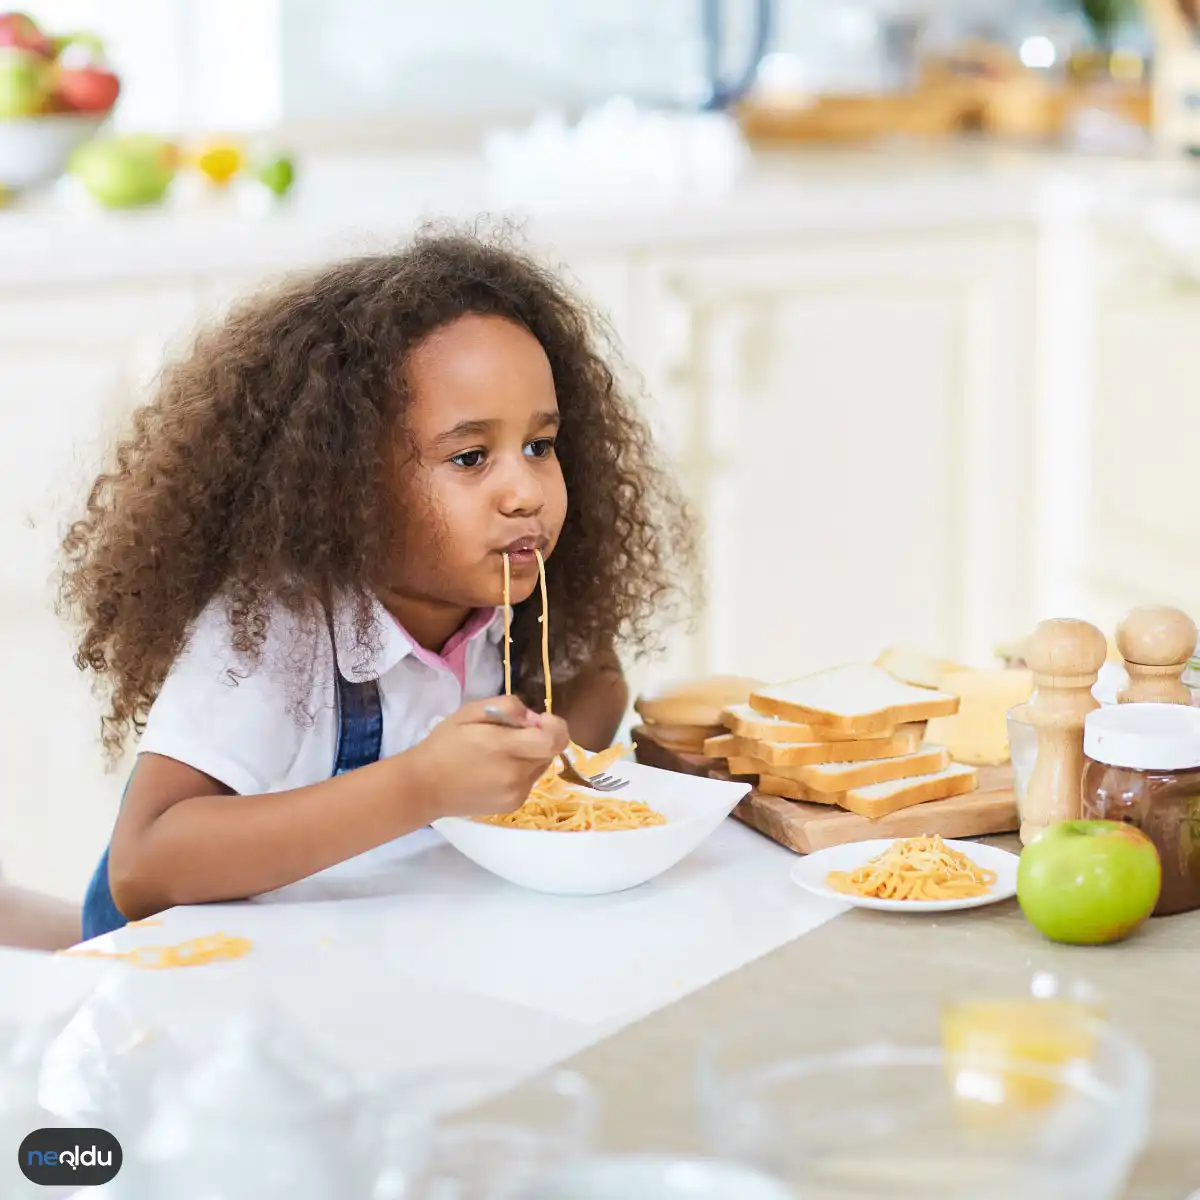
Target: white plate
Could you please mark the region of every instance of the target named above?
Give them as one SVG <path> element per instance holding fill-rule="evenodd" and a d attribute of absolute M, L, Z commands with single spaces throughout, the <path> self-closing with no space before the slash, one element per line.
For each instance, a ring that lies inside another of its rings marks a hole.
<path fill-rule="evenodd" d="M 664 771 L 623 760 L 606 771 L 630 783 L 614 796 L 644 802 L 667 817 L 667 824 L 622 831 L 560 832 L 518 829 L 482 823 L 464 818 L 442 818 L 433 825 L 452 845 L 483 868 L 515 884 L 534 890 L 559 895 L 597 895 L 622 891 L 640 885 L 670 869 L 699 846 L 715 830 L 751 788 L 747 785 Z"/>
<path fill-rule="evenodd" d="M 825 880 L 831 871 L 851 871 L 887 850 L 897 839 L 877 839 L 832 847 L 805 856 L 791 870 L 791 879 L 802 888 L 819 896 L 859 907 L 909 913 L 939 912 L 980 907 L 1008 899 L 1015 895 L 1019 855 L 983 844 L 960 840 L 947 840 L 946 845 L 965 854 L 981 867 L 996 873 L 996 881 L 988 892 L 979 897 L 939 901 L 903 901 L 851 896 L 836 891 L 826 885 Z"/>

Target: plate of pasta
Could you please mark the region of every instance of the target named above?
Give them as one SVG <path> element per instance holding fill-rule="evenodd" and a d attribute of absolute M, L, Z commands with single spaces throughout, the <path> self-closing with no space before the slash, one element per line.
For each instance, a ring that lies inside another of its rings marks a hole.
<path fill-rule="evenodd" d="M 946 840 L 934 835 L 904 838 L 870 840 L 831 847 L 806 856 L 792 869 L 791 879 L 802 888 L 817 895 L 859 907 L 911 913 L 926 913 L 979 907 L 1003 901 L 1016 895 L 1018 855 L 986 844 L 957 840 Z"/>

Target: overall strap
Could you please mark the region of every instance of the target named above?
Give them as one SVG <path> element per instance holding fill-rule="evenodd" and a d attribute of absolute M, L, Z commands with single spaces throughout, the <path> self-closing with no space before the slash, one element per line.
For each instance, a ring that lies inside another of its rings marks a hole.
<path fill-rule="evenodd" d="M 327 615 L 333 653 L 338 731 L 333 772 L 335 776 L 377 762 L 381 756 L 383 722 L 381 701 L 377 679 L 358 682 L 345 679 L 338 664 L 336 639 L 332 618 Z"/>

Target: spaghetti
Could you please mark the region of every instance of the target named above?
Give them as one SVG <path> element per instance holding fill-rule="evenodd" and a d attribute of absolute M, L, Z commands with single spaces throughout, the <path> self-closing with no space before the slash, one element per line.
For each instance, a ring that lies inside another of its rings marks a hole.
<path fill-rule="evenodd" d="M 70 950 L 59 952 L 66 956 L 105 959 L 124 962 L 139 969 L 158 970 L 198 966 L 241 958 L 251 949 L 252 943 L 249 939 L 218 933 L 195 938 L 177 945 L 138 947 L 128 951 L 112 952 L 93 950 Z"/>
<path fill-rule="evenodd" d="M 833 871 L 826 878 L 826 885 L 839 893 L 861 897 L 903 901 L 944 901 L 966 899 L 985 895 L 996 882 L 996 874 L 979 866 L 966 855 L 946 845 L 939 835 L 897 839 L 883 852 L 852 871 Z"/>
<path fill-rule="evenodd" d="M 614 799 L 568 785 L 561 777 L 562 765 L 557 759 L 535 783 L 525 803 L 514 812 L 473 818 L 479 822 L 512 828 L 564 832 L 628 830 L 666 823 L 666 818 L 642 802 Z M 552 713 L 552 694 L 549 645 L 548 598 L 544 558 L 535 550 L 538 563 L 542 609 L 542 655 L 545 683 L 545 712 Z M 569 748 L 578 769 L 585 775 L 596 775 L 623 756 L 627 747 L 617 746 L 592 756 L 574 743 Z M 504 554 L 504 596 L 505 618 L 504 661 L 505 694 L 511 695 L 511 645 L 510 628 L 511 572 L 509 558 Z"/>

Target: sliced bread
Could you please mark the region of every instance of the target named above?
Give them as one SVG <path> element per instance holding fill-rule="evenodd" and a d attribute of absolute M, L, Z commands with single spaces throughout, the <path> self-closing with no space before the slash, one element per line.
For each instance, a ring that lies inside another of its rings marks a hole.
<path fill-rule="evenodd" d="M 882 668 L 871 664 L 850 664 L 786 683 L 758 690 L 752 694 L 749 701 L 754 710 L 767 715 L 865 736 L 876 735 L 899 724 L 924 721 L 958 712 L 958 696 L 901 682 Z"/>
<path fill-rule="evenodd" d="M 852 789 L 838 798 L 837 803 L 846 810 L 869 819 L 877 819 L 902 809 L 971 792 L 978 786 L 978 772 L 972 767 L 957 763 L 953 763 L 940 772 Z"/>
<path fill-rule="evenodd" d="M 743 737 L 764 741 L 787 742 L 846 741 L 855 739 L 855 734 L 789 721 L 759 713 L 748 702 L 727 707 L 722 714 L 722 723 L 730 732 Z M 890 729 L 881 733 L 891 733 Z"/>
<path fill-rule="evenodd" d="M 805 785 L 813 792 L 824 794 L 835 794 L 870 785 L 939 772 L 950 764 L 949 754 L 943 747 L 926 744 L 914 753 L 897 757 L 859 762 L 845 762 L 775 769 L 772 773 L 795 779 Z"/>
<path fill-rule="evenodd" d="M 633 706 L 645 722 L 679 726 L 723 726 L 722 712 L 731 705 L 745 702 L 750 694 L 759 685 L 757 680 L 734 676 L 713 676 L 671 686 L 639 696 Z"/>
<path fill-rule="evenodd" d="M 727 734 L 708 739 L 703 746 L 703 752 L 707 757 L 726 758 L 734 756 L 753 756 L 774 767 L 789 767 L 893 758 L 912 754 L 919 749 L 923 740 L 924 726 L 918 724 L 899 728 L 891 736 L 839 742 L 778 743 L 761 741 Z"/>
<path fill-rule="evenodd" d="M 773 774 L 760 774 L 755 786 L 758 792 L 796 801 L 834 805 L 860 816 L 874 820 L 906 808 L 969 793 L 978 787 L 978 773 L 974 768 L 961 764 L 952 764 L 940 772 L 852 789 L 844 793 L 818 793 L 796 780 Z"/>
<path fill-rule="evenodd" d="M 664 725 L 656 723 L 649 723 L 639 726 L 657 743 L 667 749 L 687 753 L 702 754 L 707 739 L 724 734 L 724 726 L 704 726 Z"/>

